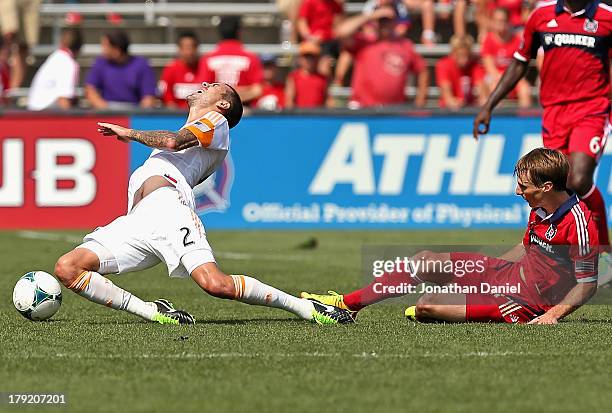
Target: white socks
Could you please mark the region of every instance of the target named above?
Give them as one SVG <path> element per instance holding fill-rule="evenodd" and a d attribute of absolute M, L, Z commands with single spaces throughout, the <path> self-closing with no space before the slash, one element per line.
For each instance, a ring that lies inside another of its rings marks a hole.
<path fill-rule="evenodd" d="M 114 309 L 123 310 L 141 317 L 147 320 L 152 320 L 153 316 L 157 311 L 157 307 L 152 303 L 145 302 L 132 294 L 114 285 L 110 280 L 96 272 L 91 271 L 87 271 L 80 274 L 69 287 L 73 291 L 91 301 Z"/>
<path fill-rule="evenodd" d="M 242 275 L 231 275 L 235 284 L 236 292 L 235 300 L 246 303 L 283 309 L 292 313 L 306 320 L 311 320 L 314 307 L 310 301 L 298 298 L 265 284 L 254 278 Z"/>

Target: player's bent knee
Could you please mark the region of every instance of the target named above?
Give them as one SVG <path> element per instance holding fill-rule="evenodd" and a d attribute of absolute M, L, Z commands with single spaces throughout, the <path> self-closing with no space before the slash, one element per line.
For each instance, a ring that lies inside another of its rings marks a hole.
<path fill-rule="evenodd" d="M 215 266 L 213 268 L 209 265 L 202 265 L 194 270 L 191 275 L 192 277 L 201 288 L 209 294 L 215 297 L 231 299 L 235 298 L 236 292 L 234 283 L 231 277 L 225 274 Z"/>
<path fill-rule="evenodd" d="M 75 260 L 70 253 L 68 253 L 59 258 L 55 265 L 54 273 L 58 279 L 63 285 L 68 286 L 78 277 L 79 273 L 77 264 Z"/>

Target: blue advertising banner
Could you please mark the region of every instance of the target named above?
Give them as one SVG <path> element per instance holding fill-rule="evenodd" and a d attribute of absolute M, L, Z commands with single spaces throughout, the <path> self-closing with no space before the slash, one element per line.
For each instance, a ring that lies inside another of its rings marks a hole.
<path fill-rule="evenodd" d="M 471 137 L 472 118 L 467 116 L 443 116 L 416 118 L 394 116 L 348 117 L 264 116 L 246 118 L 233 130 L 230 154 L 223 168 L 195 190 L 199 213 L 208 228 L 230 229 L 239 228 L 376 228 L 381 229 L 503 227 L 524 227 L 529 210 L 523 200 L 515 195 L 514 164 L 521 154 L 541 145 L 540 118 L 500 116 L 493 118 L 491 133 L 477 142 Z M 184 117 L 132 117 L 131 127 L 144 130 L 163 129 L 178 130 L 184 122 Z M 612 148 L 607 148 L 599 166 L 597 182 L 609 202 L 612 191 L 611 170 Z M 150 150 L 134 143 L 131 149 L 131 170 L 143 162 Z"/>

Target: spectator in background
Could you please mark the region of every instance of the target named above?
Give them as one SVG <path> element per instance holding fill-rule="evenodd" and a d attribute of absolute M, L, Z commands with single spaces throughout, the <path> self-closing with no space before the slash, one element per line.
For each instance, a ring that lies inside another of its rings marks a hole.
<path fill-rule="evenodd" d="M 511 30 L 509 19 L 510 15 L 508 10 L 503 8 L 498 8 L 493 12 L 490 24 L 490 30 L 485 36 L 481 50 L 481 55 L 486 74 L 485 80 L 488 90 L 493 90 L 499 81 L 503 73 L 509 65 L 513 58 L 514 52 L 519 48 L 521 41 L 521 35 Z M 518 106 L 523 108 L 530 107 L 532 103 L 531 98 L 531 88 L 527 80 L 523 78 L 518 83 L 515 89 L 509 96 L 518 98 Z"/>
<path fill-rule="evenodd" d="M 440 89 L 440 107 L 455 110 L 471 105 L 480 104 L 485 101 L 487 96 L 483 88 L 483 83 L 484 71 L 477 60 L 472 54 L 473 39 L 470 35 L 462 36 L 455 35 L 450 39 L 451 52 L 449 56 L 445 57 L 438 61 L 435 68 L 437 85 Z"/>
<path fill-rule="evenodd" d="M 302 40 L 312 43 L 317 43 L 321 47 L 322 55 L 319 64 L 319 72 L 327 77 L 331 77 L 331 71 L 333 63 L 340 53 L 338 40 L 335 33 L 335 29 L 344 16 L 344 0 L 303 0 L 299 10 L 297 25 L 297 30 Z"/>
<path fill-rule="evenodd" d="M 287 109 L 296 108 L 312 108 L 324 106 L 327 96 L 327 88 L 328 84 L 327 77 L 318 72 L 318 66 L 321 49 L 317 43 L 313 42 L 302 42 L 299 47 L 298 68 L 290 73 L 288 76 L 285 88 L 285 104 Z"/>
<path fill-rule="evenodd" d="M 40 18 L 39 11 L 42 0 L 0 0 L 0 26 L 4 40 L 4 47 L 10 49 L 12 55 L 10 59 L 11 71 L 10 88 L 17 88 L 21 86 L 25 77 L 26 67 L 26 59 L 30 49 L 38 44 L 40 28 Z"/>
<path fill-rule="evenodd" d="M 276 0 L 276 3 L 279 10 L 287 19 L 291 25 L 291 32 L 288 39 L 281 39 L 292 43 L 298 43 L 298 38 L 296 30 L 299 11 L 302 0 Z"/>
<path fill-rule="evenodd" d="M 403 104 L 406 100 L 405 93 L 405 88 L 410 75 L 417 75 L 417 92 L 415 100 L 416 106 L 423 107 L 426 101 L 429 78 L 424 59 L 415 52 L 412 42 L 395 34 L 396 18 L 396 13 L 393 7 L 381 7 L 370 13 L 365 13 L 346 19 L 338 26 L 337 31 L 340 38 L 347 40 L 347 46 L 354 56 L 354 67 L 352 79 L 352 92 L 351 103 L 352 107 L 367 107 L 383 105 Z M 363 26 L 371 23 L 375 29 L 375 36 L 367 35 L 367 32 L 358 32 Z"/>
<path fill-rule="evenodd" d="M 166 65 L 162 72 L 159 84 L 159 89 L 162 100 L 165 105 L 170 108 L 187 108 L 186 96 L 199 89 L 200 83 L 196 81 L 199 55 L 198 50 L 199 42 L 194 32 L 188 31 L 180 34 L 177 39 L 178 53 L 178 57 Z"/>
<path fill-rule="evenodd" d="M 214 50 L 204 55 L 200 58 L 198 74 L 197 78 L 198 82 L 215 82 L 226 83 L 235 88 L 244 103 L 250 102 L 262 95 L 263 88 L 262 84 L 263 78 L 263 71 L 261 63 L 257 55 L 246 50 L 240 40 L 240 16 L 226 16 L 221 18 L 218 28 L 221 39 Z"/>
<path fill-rule="evenodd" d="M 53 107 L 68 109 L 73 106 L 76 93 L 76 89 L 79 79 L 79 64 L 75 60 L 83 44 L 83 38 L 81 32 L 74 28 L 64 28 L 61 33 L 59 48 L 50 55 L 41 66 L 35 75 L 29 90 L 27 106 L 29 110 L 41 110 Z"/>
<path fill-rule="evenodd" d="M 285 105 L 285 87 L 283 83 L 278 81 L 278 68 L 276 64 L 276 56 L 272 55 L 262 55 L 261 60 L 263 67 L 263 91 L 261 96 L 254 104 L 255 108 L 267 110 L 277 110 L 282 109 Z"/>
<path fill-rule="evenodd" d="M 96 59 L 86 78 L 85 85 L 85 96 L 94 109 L 121 109 L 134 107 L 151 108 L 156 104 L 156 81 L 154 72 L 145 58 L 136 56 L 132 56 L 128 53 L 129 39 L 124 31 L 117 30 L 106 34 L 101 38 L 102 55 Z"/>

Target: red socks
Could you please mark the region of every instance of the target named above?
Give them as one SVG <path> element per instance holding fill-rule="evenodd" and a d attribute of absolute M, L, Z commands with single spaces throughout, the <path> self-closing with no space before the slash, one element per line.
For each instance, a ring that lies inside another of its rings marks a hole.
<path fill-rule="evenodd" d="M 400 272 L 384 273 L 381 277 L 377 277 L 373 282 L 363 288 L 344 295 L 343 301 L 348 308 L 353 311 L 358 311 L 365 307 L 388 298 L 399 297 L 408 294 L 408 285 L 416 285 L 419 281 L 408 273 Z"/>
<path fill-rule="evenodd" d="M 593 186 L 591 190 L 584 196 L 580 198 L 587 206 L 592 213 L 598 230 L 599 242 L 600 246 L 608 247 L 610 244 L 608 231 L 606 207 L 601 193 L 597 187 Z"/>

